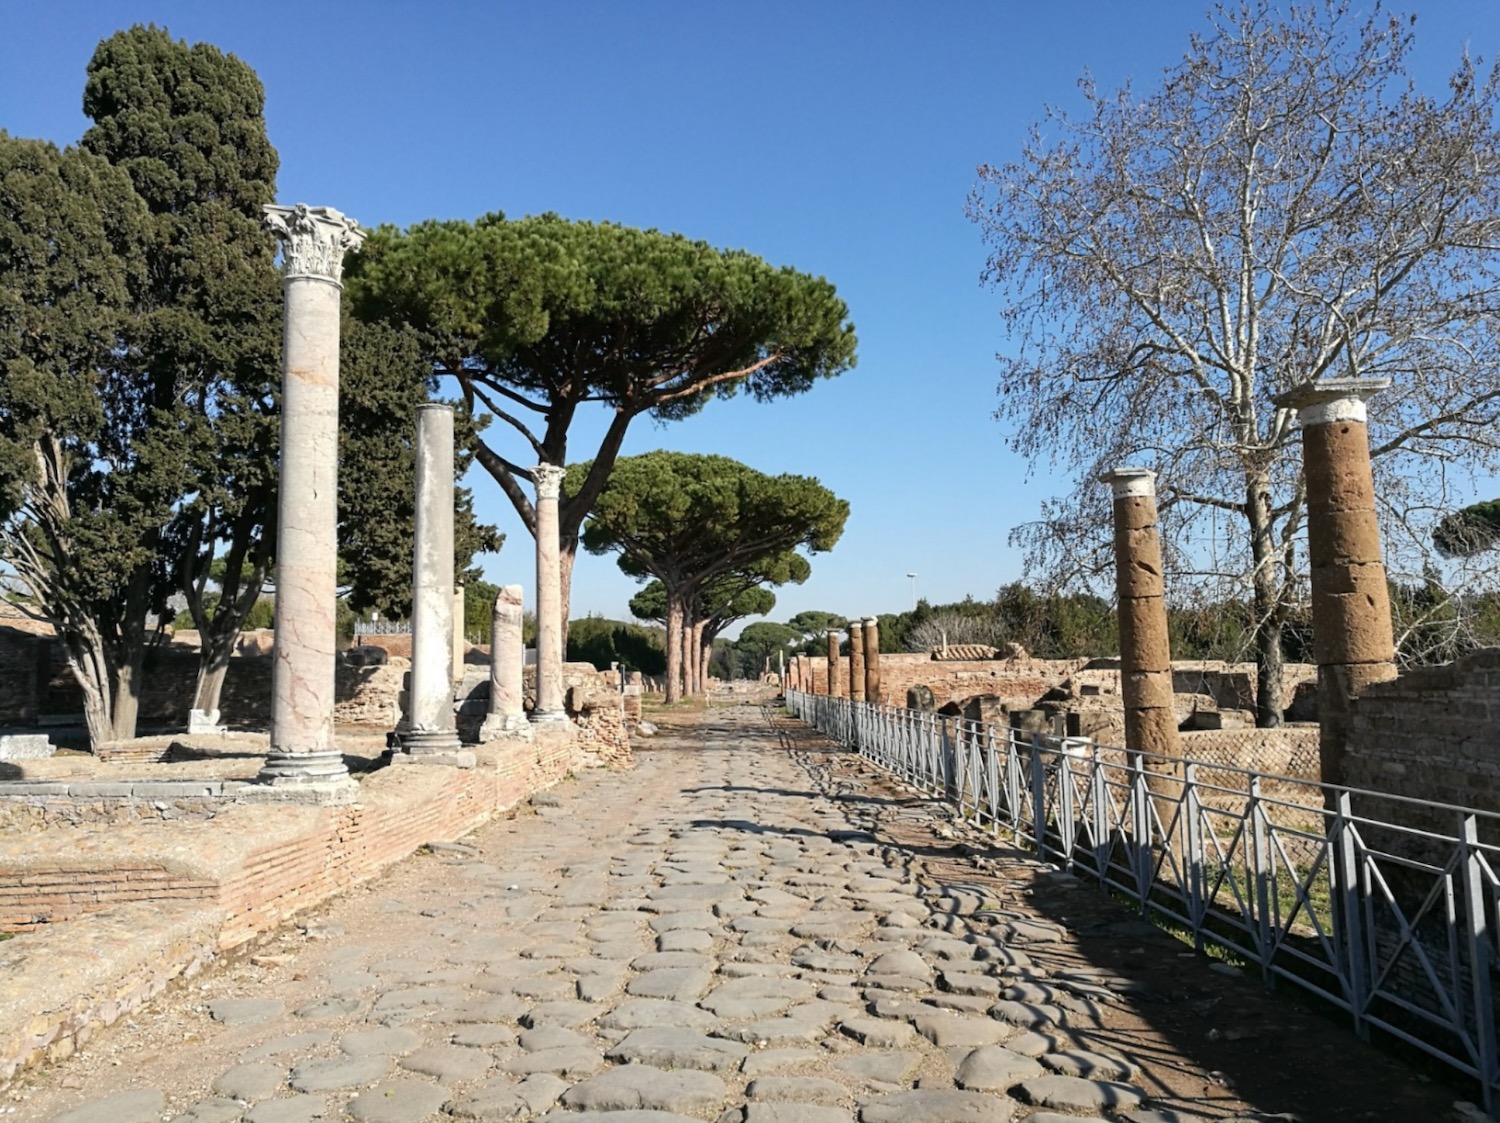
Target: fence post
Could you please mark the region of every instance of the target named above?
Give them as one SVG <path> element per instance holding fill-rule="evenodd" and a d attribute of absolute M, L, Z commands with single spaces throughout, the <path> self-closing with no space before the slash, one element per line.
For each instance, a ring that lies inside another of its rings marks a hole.
<path fill-rule="evenodd" d="M 1134 872 L 1141 911 L 1144 915 L 1148 909 L 1154 871 L 1152 867 L 1153 837 L 1151 818 L 1150 792 L 1146 777 L 1144 755 L 1138 751 L 1128 752 L 1128 761 L 1133 842 L 1132 853 Z"/>
<path fill-rule="evenodd" d="M 1353 820 L 1351 792 L 1339 790 L 1335 798 L 1335 816 L 1331 841 L 1334 860 L 1332 869 L 1337 907 L 1334 913 L 1334 923 L 1342 929 L 1336 943 L 1344 960 L 1345 982 L 1356 1035 L 1368 1041 L 1369 1031 L 1365 1018 L 1369 985 L 1369 963 L 1364 932 L 1357 837 Z"/>
<path fill-rule="evenodd" d="M 1198 792 L 1196 787 L 1197 765 L 1193 762 L 1186 762 L 1184 770 L 1183 812 L 1187 819 L 1183 835 L 1185 844 L 1184 867 L 1188 880 L 1188 903 L 1195 949 L 1201 953 L 1204 949 L 1203 924 L 1205 911 L 1204 896 L 1204 850 Z"/>
<path fill-rule="evenodd" d="M 1477 820 L 1473 813 L 1461 814 L 1460 838 L 1463 884 L 1462 889 L 1471 992 L 1474 1009 L 1474 1032 L 1477 1049 L 1476 1066 L 1479 1070 L 1485 1109 L 1491 1108 L 1497 1079 L 1497 1048 L 1494 1001 L 1491 977 L 1492 953 L 1488 911 L 1480 856 Z"/>
<path fill-rule="evenodd" d="M 1034 843 L 1039 858 L 1045 857 L 1046 811 L 1045 774 L 1041 751 L 1042 747 L 1040 734 L 1035 732 L 1031 734 L 1029 763 Z"/>
<path fill-rule="evenodd" d="M 1102 890 L 1106 877 L 1111 854 L 1113 849 L 1110 836 L 1111 829 L 1109 819 L 1109 793 L 1103 766 L 1101 762 L 1099 745 L 1091 740 L 1090 747 L 1092 773 L 1090 779 L 1093 823 L 1094 857 L 1095 870 Z"/>
<path fill-rule="evenodd" d="M 1000 812 L 1000 775 L 994 723 L 986 723 L 986 754 L 987 784 L 992 836 L 998 836 L 1000 828 L 999 822 Z"/>
<path fill-rule="evenodd" d="M 1271 888 L 1274 872 L 1271 866 L 1271 858 L 1259 775 L 1251 775 L 1248 785 L 1248 812 L 1251 830 L 1255 916 L 1254 930 L 1259 962 L 1264 982 L 1271 983 L 1270 961 L 1273 944 L 1271 911 L 1274 895 Z"/>
<path fill-rule="evenodd" d="M 1059 830 L 1064 869 L 1072 870 L 1074 863 L 1073 852 L 1076 839 L 1076 827 L 1074 803 L 1073 778 L 1070 757 L 1065 747 L 1059 754 L 1056 775 L 1058 790 L 1058 808 Z"/>

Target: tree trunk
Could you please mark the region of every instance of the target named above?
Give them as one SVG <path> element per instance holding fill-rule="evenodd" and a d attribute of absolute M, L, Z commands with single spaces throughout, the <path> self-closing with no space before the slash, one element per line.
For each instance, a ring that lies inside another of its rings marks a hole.
<path fill-rule="evenodd" d="M 707 690 L 707 664 L 704 654 L 703 636 L 707 625 L 707 620 L 699 620 L 692 625 L 690 630 L 694 667 L 695 693 L 706 694 Z"/>
<path fill-rule="evenodd" d="M 667 599 L 666 637 L 666 662 L 665 703 L 671 705 L 682 699 L 683 649 L 682 639 L 684 612 L 683 598 L 669 591 Z"/>
<path fill-rule="evenodd" d="M 685 696 L 693 696 L 699 692 L 697 678 L 696 657 L 694 652 L 693 635 L 693 625 L 685 618 L 683 624 L 681 636 L 681 642 L 683 653 L 683 691 Z"/>
<path fill-rule="evenodd" d="M 576 558 L 579 543 L 576 535 L 561 534 L 559 556 L 560 580 L 560 631 L 562 647 L 565 653 L 567 648 L 568 626 L 570 618 L 570 604 L 571 578 Z"/>
<path fill-rule="evenodd" d="M 229 650 L 225 649 L 221 654 L 217 652 L 201 660 L 198 671 L 193 704 L 193 708 L 208 714 L 219 710 L 222 691 L 226 676 L 229 660 Z"/>
<path fill-rule="evenodd" d="M 1280 727 L 1282 711 L 1280 703 L 1283 665 L 1282 640 L 1285 618 L 1284 576 L 1278 572 L 1278 553 L 1273 538 L 1269 479 L 1264 475 L 1252 475 L 1247 482 L 1246 511 L 1249 523 L 1254 567 L 1252 579 L 1257 670 L 1256 725 L 1260 728 Z"/>

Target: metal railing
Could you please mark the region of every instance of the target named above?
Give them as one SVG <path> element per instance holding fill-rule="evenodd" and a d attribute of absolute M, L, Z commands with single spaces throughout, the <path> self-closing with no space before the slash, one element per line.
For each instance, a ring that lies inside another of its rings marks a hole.
<path fill-rule="evenodd" d="M 791 713 L 914 787 L 955 804 L 959 816 L 1130 898 L 1144 913 L 1186 933 L 1198 949 L 1220 948 L 1271 983 L 1286 980 L 1348 1011 L 1361 1038 L 1381 1030 L 1478 1080 L 1487 1109 L 1500 1092 L 1494 971 L 1500 952 L 1500 815 L 1208 762 L 1156 756 L 948 716 L 791 691 L 785 696 Z"/>

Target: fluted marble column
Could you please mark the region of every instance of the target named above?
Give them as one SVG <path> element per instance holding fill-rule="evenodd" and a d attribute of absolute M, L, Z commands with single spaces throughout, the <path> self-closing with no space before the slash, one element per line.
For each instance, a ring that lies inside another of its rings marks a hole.
<path fill-rule="evenodd" d="M 412 650 L 408 707 L 409 729 L 401 739 L 407 754 L 452 753 L 460 749 L 454 711 L 453 660 L 455 622 L 454 561 L 454 416 L 451 407 L 434 402 L 417 406 L 415 456 L 416 463 L 412 616 Z"/>
<path fill-rule="evenodd" d="M 524 642 L 523 637 L 523 591 L 521 585 L 505 585 L 499 591 L 493 609 L 491 643 L 490 695 L 488 714 L 481 728 L 479 738 L 481 742 L 502 739 L 531 738 L 532 732 L 524 713 L 523 696 Z"/>
<path fill-rule="evenodd" d="M 1384 379 L 1324 379 L 1292 390 L 1276 399 L 1277 406 L 1297 409 L 1303 437 L 1304 475 L 1306 480 L 1314 651 L 1319 677 L 1320 762 L 1323 783 L 1339 783 L 1354 701 L 1367 686 L 1397 677 L 1387 578 L 1375 505 L 1366 400 L 1391 384 Z"/>
<path fill-rule="evenodd" d="M 530 719 L 536 723 L 555 723 L 567 720 L 562 677 L 563 645 L 561 610 L 561 579 L 558 505 L 565 468 L 551 465 L 539 465 L 533 469 L 536 492 L 536 512 L 537 688 L 537 702 Z"/>
<path fill-rule="evenodd" d="M 264 206 L 265 223 L 283 244 L 284 326 L 274 650 L 273 659 L 270 752 L 257 780 L 282 797 L 350 802 L 357 792 L 334 741 L 333 715 L 335 706 L 338 416 L 341 277 L 345 253 L 357 251 L 367 234 L 334 208 L 298 206 Z"/>

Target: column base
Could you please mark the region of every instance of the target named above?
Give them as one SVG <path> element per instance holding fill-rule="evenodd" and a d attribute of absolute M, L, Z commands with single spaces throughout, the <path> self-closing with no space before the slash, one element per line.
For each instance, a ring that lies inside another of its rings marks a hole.
<path fill-rule="evenodd" d="M 566 710 L 558 709 L 547 711 L 533 711 L 529 718 L 530 723 L 534 726 L 557 726 L 567 723 L 569 719 Z"/>
<path fill-rule="evenodd" d="M 220 710 L 207 711 L 192 709 L 189 714 L 187 733 L 192 736 L 205 735 L 223 735 L 228 731 L 220 722 Z"/>
<path fill-rule="evenodd" d="M 436 753 L 455 753 L 461 751 L 461 744 L 456 729 L 425 730 L 415 729 L 400 733 L 402 751 L 407 755 L 418 756 Z"/>
<path fill-rule="evenodd" d="M 492 714 L 486 717 L 479 730 L 478 739 L 480 743 L 499 740 L 530 740 L 533 734 L 532 725 L 523 714 L 510 714 L 506 715 Z"/>
<path fill-rule="evenodd" d="M 238 799 L 247 802 L 274 802 L 346 805 L 358 802 L 359 786 L 351 777 L 338 751 L 306 753 L 271 752 L 253 784 L 240 789 Z"/>

